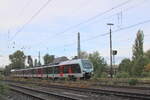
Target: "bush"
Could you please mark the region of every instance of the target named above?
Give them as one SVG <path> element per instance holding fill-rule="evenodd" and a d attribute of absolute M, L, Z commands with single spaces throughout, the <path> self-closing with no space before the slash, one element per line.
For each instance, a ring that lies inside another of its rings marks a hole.
<path fill-rule="evenodd" d="M 108 78 L 108 74 L 105 72 L 104 72 L 101 74 L 101 78 Z"/>
<path fill-rule="evenodd" d="M 119 72 L 121 73 L 117 73 L 115 77 L 118 78 L 129 78 L 129 74 L 126 72 Z"/>
<path fill-rule="evenodd" d="M 150 77 L 150 72 L 142 72 L 141 75 L 141 77 Z"/>
<path fill-rule="evenodd" d="M 5 94 L 7 92 L 8 88 L 7 86 L 1 83 L 0 84 L 0 94 Z"/>
<path fill-rule="evenodd" d="M 138 82 L 138 80 L 136 79 L 130 79 L 128 82 L 129 85 L 136 85 Z"/>
<path fill-rule="evenodd" d="M 0 75 L 0 80 L 3 80 L 4 78 L 4 76 Z"/>

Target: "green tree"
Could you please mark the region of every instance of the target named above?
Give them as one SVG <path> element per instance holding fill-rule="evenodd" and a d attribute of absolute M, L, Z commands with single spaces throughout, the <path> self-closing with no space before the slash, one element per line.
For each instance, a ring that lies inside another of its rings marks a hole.
<path fill-rule="evenodd" d="M 146 65 L 144 71 L 149 72 L 150 72 L 150 63 Z"/>
<path fill-rule="evenodd" d="M 96 52 L 94 52 L 90 54 L 89 55 L 89 60 L 93 63 L 94 69 L 94 76 L 97 77 L 101 77 L 102 73 L 103 71 L 104 73 L 105 68 L 107 65 L 107 64 L 103 57 L 102 58 L 97 50 Z"/>
<path fill-rule="evenodd" d="M 33 67 L 33 60 L 31 56 L 29 54 L 27 61 L 29 65 L 29 67 Z"/>
<path fill-rule="evenodd" d="M 6 65 L 4 71 L 4 75 L 6 76 L 10 75 L 11 69 L 12 69 L 12 65 L 10 64 L 8 65 Z"/>
<path fill-rule="evenodd" d="M 135 44 L 133 46 L 133 54 L 132 58 L 133 60 L 137 60 L 138 58 L 143 56 L 143 45 L 144 39 L 144 35 L 142 30 L 139 30 L 137 33 L 136 39 L 135 40 Z"/>
<path fill-rule="evenodd" d="M 140 76 L 144 68 L 145 61 L 144 60 L 143 53 L 144 55 L 143 50 L 143 45 L 144 39 L 144 35 L 142 30 L 139 30 L 137 33 L 136 39 L 135 40 L 135 44 L 133 46 L 133 54 L 132 58 L 133 64 L 132 72 L 134 76 Z"/>
<path fill-rule="evenodd" d="M 15 52 L 11 55 L 9 55 L 9 59 L 11 62 L 11 68 L 14 69 L 18 69 L 25 68 L 25 60 L 26 56 L 24 55 L 23 51 L 22 51 L 19 50 Z"/>
<path fill-rule="evenodd" d="M 44 62 L 45 66 L 46 65 L 53 62 L 54 58 L 54 55 L 45 54 L 44 58 L 43 56 Z"/>
<path fill-rule="evenodd" d="M 144 58 L 146 59 L 146 63 L 149 64 L 150 64 L 150 50 L 146 51 L 144 54 Z"/>
<path fill-rule="evenodd" d="M 126 72 L 130 74 L 131 74 L 132 63 L 130 59 L 126 58 L 124 59 L 123 59 L 119 65 L 119 70 L 118 68 L 119 72 Z"/>
<path fill-rule="evenodd" d="M 80 58 L 83 59 L 88 59 L 88 55 L 89 56 L 87 52 L 83 51 L 81 51 L 80 54 Z"/>
<path fill-rule="evenodd" d="M 83 59 L 88 59 L 88 55 L 89 56 L 87 52 L 85 51 L 81 51 L 80 54 L 80 58 Z M 74 56 L 74 57 L 71 58 L 73 59 L 78 59 L 78 56 Z"/>

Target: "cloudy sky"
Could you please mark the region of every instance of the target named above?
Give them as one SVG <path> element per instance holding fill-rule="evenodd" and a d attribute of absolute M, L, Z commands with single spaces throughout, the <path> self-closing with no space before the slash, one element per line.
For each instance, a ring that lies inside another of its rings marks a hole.
<path fill-rule="evenodd" d="M 114 23 L 112 36 L 113 44 L 113 49 L 118 50 L 118 54 L 116 57 L 118 63 L 122 58 L 127 57 L 131 58 L 132 54 L 132 46 L 134 43 L 137 31 L 140 29 L 144 31 L 145 38 L 144 41 L 144 51 L 150 49 L 150 27 L 150 12 L 149 14 L 150 6 L 150 0 L 0 0 L 0 54 L 0 66 L 3 66 L 9 63 L 8 56 L 10 54 L 17 50 L 23 50 L 26 55 L 32 55 L 35 59 L 38 55 L 39 50 L 42 56 L 46 53 L 53 54 L 57 56 L 57 57 L 62 56 L 72 57 L 72 56 L 76 55 L 77 49 L 77 33 L 80 32 L 81 34 L 81 50 L 89 52 L 98 51 L 100 52 L 102 56 L 106 58 L 109 64 L 108 56 L 109 58 L 109 35 L 101 35 L 109 32 L 109 28 L 107 25 L 108 22 Z"/>

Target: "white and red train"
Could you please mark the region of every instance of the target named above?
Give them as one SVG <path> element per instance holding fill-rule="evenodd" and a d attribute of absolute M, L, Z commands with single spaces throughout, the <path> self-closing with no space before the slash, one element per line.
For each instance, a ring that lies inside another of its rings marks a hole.
<path fill-rule="evenodd" d="M 22 69 L 14 70 L 11 71 L 11 75 L 15 77 L 20 77 L 29 78 L 33 77 L 31 78 L 68 78 L 66 77 L 71 78 L 82 78 L 89 79 L 93 73 L 93 67 L 92 63 L 88 60 L 82 59 L 76 59 L 74 60 L 70 60 L 62 62 L 56 65 L 50 65 L 38 67 Z"/>

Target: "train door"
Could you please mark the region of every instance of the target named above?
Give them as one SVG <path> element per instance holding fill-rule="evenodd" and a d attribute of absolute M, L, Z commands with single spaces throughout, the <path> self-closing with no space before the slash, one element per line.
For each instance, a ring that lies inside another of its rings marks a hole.
<path fill-rule="evenodd" d="M 59 68 L 60 72 L 59 70 L 60 74 L 60 77 L 63 77 L 64 75 L 64 66 L 60 66 Z"/>
<path fill-rule="evenodd" d="M 70 64 L 68 67 L 68 75 L 71 75 L 72 73 L 72 69 Z"/>
<path fill-rule="evenodd" d="M 42 69 L 38 69 L 38 77 L 42 77 Z"/>

